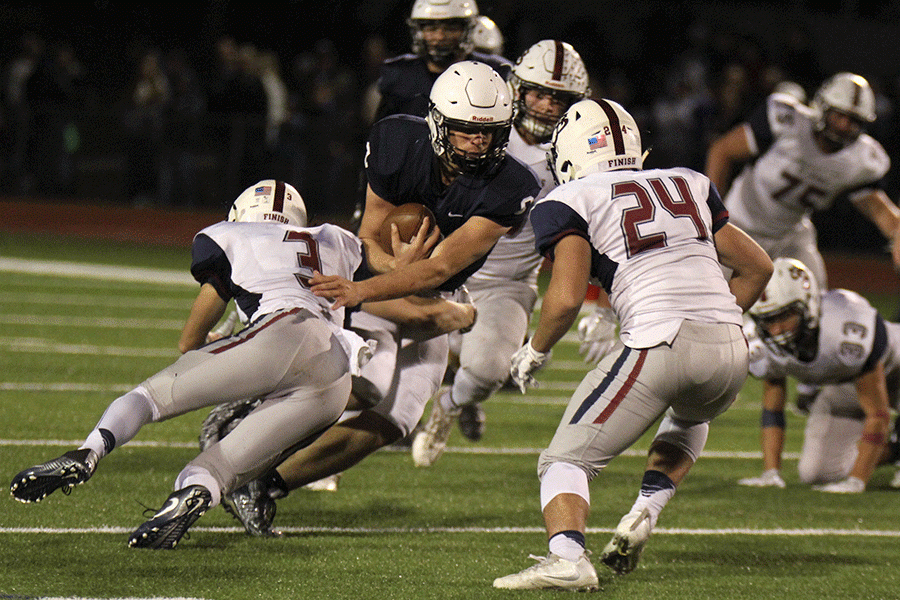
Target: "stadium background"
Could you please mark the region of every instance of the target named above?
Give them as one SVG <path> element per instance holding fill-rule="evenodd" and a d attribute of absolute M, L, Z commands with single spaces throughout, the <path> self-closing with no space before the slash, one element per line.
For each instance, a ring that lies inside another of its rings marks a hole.
<path fill-rule="evenodd" d="M 409 50 L 408 0 L 342 0 L 319 4 L 291 1 L 261 3 L 212 1 L 173 6 L 99 1 L 62 3 L 6 2 L 0 9 L 0 65 L 3 69 L 3 98 L 0 195 L 15 205 L 27 202 L 80 203 L 111 209 L 136 207 L 220 216 L 234 194 L 264 176 L 278 176 L 294 183 L 319 218 L 343 221 L 358 197 L 358 178 L 365 128 L 359 105 L 379 59 Z M 505 56 L 512 59 L 536 40 L 552 37 L 568 40 L 580 51 L 590 71 L 594 93 L 623 100 L 641 122 L 646 144 L 653 146 L 648 166 L 683 164 L 701 169 L 707 140 L 745 115 L 781 78 L 799 82 L 810 95 L 825 76 L 840 69 L 866 75 L 878 93 L 880 118 L 872 132 L 890 152 L 894 165 L 900 164 L 900 104 L 900 58 L 896 42 L 900 37 L 900 1 L 681 2 L 539 2 L 535 0 L 481 0 L 480 11 L 494 19 L 506 36 Z M 202 93 L 208 89 L 216 68 L 216 44 L 226 35 L 239 44 L 274 53 L 291 99 L 289 126 L 293 135 L 280 138 L 278 148 L 261 157 L 248 154 L 239 137 L 248 135 L 245 122 L 215 107 L 209 98 L 188 154 L 180 156 L 190 182 L 170 184 L 166 195 L 159 190 L 158 171 L 145 168 L 159 156 L 148 152 L 148 140 L 128 136 L 129 101 L 140 59 L 149 50 L 184 59 Z M 60 134 L 55 139 L 33 141 L 22 173 L 14 169 L 15 108 L 10 106 L 8 73 L 28 32 L 38 34 L 50 52 L 69 47 L 79 69 L 67 97 L 53 99 L 52 112 Z M 816 218 L 824 251 L 886 257 L 884 242 L 875 229 L 844 202 Z M 745 82 L 729 113 L 719 92 L 736 65 Z M 319 105 L 310 92 L 324 77 L 339 96 Z M 895 167 L 885 181 L 889 195 L 896 200 L 900 189 Z M 40 221 L 56 218 L 69 229 L 74 223 L 49 211 Z M 702 109 L 714 113 L 703 125 L 696 125 Z M 5 228 L 23 227 L 6 218 Z"/>

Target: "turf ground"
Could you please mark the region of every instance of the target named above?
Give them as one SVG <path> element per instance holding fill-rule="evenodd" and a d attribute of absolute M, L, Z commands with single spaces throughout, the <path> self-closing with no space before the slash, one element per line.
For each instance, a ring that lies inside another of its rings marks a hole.
<path fill-rule="evenodd" d="M 297 490 L 280 503 L 276 522 L 288 535 L 277 540 L 250 539 L 220 507 L 206 514 L 174 551 L 130 550 L 126 536 L 143 521 L 143 508 L 160 506 L 179 470 L 196 452 L 198 427 L 206 411 L 145 427 L 133 442 L 104 459 L 93 479 L 67 497 L 57 492 L 38 505 L 0 501 L 0 598 L 201 598 L 458 599 L 535 597 L 542 593 L 493 591 L 491 580 L 532 564 L 527 555 L 547 553 L 538 504 L 537 454 L 551 437 L 566 401 L 587 368 L 580 360 L 572 333 L 559 345 L 551 365 L 539 375 L 543 386 L 524 395 L 503 390 L 485 405 L 489 422 L 484 440 L 474 445 L 454 431 L 447 454 L 431 469 L 415 469 L 407 453 L 382 450 L 345 474 L 337 494 Z M 750 379 L 733 407 L 713 424 L 705 453 L 665 511 L 636 572 L 621 578 L 600 570 L 603 597 L 684 599 L 719 598 L 899 598 L 900 491 L 888 487 L 894 469 L 880 468 L 864 496 L 823 495 L 797 483 L 796 468 L 804 417 L 789 412 L 785 490 L 741 488 L 735 480 L 760 472 L 758 445 L 758 383 Z M 110 401 L 177 357 L 176 341 L 196 289 L 185 275 L 190 258 L 186 250 L 5 234 L 0 241 L 0 479 L 7 485 L 17 471 L 56 456 L 80 443 Z M 589 547 L 598 553 L 637 493 L 647 436 L 593 481 Z M 890 297 L 872 297 L 885 316 L 894 316 L 897 308 Z M 117 266 L 110 273 L 94 265 Z"/>

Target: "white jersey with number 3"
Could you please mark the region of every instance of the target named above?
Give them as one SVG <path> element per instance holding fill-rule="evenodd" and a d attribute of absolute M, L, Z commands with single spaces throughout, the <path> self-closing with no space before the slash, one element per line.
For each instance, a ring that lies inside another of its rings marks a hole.
<path fill-rule="evenodd" d="M 537 246 L 542 253 L 548 253 L 559 239 L 571 233 L 585 236 L 593 247 L 592 274 L 595 283 L 605 288 L 621 324 L 621 340 L 627 347 L 646 348 L 674 341 L 683 320 L 741 325 L 741 314 L 722 272 L 713 238 L 714 233 L 727 222 L 727 214 L 715 189 L 704 175 L 685 168 L 668 169 L 595 173 L 557 187 L 532 209 L 531 219 L 537 236 Z"/>
<path fill-rule="evenodd" d="M 243 323 L 277 310 L 299 307 L 307 308 L 341 330 L 344 310 L 332 311 L 328 300 L 314 295 L 309 289 L 308 281 L 315 271 L 351 279 L 362 262 L 361 242 L 354 235 L 339 227 L 328 224 L 307 228 L 303 228 L 275 223 L 235 222 L 220 222 L 204 229 L 195 236 L 191 272 L 200 283 L 212 282 L 223 299 L 234 299 Z"/>

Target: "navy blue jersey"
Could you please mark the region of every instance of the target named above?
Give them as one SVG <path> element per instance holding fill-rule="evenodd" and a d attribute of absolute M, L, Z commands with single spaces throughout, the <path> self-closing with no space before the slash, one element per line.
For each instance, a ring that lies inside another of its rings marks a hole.
<path fill-rule="evenodd" d="M 513 157 L 507 155 L 498 169 L 485 178 L 461 174 L 448 187 L 442 184 L 438 166 L 430 141 L 428 127 L 424 119 L 405 115 L 394 115 L 377 122 L 372 128 L 367 146 L 366 172 L 369 185 L 378 196 L 395 205 L 413 202 L 423 204 L 432 210 L 442 234 L 448 236 L 472 216 L 485 217 L 505 227 L 517 228 L 523 223 L 529 206 L 541 189 L 537 177 L 531 169 Z M 485 262 L 486 255 L 445 282 L 439 289 L 452 290 L 458 287 Z"/>
<path fill-rule="evenodd" d="M 440 74 L 429 71 L 424 58 L 414 54 L 406 54 L 386 61 L 381 66 L 379 79 L 377 84 L 381 99 L 376 115 L 376 119 L 395 114 L 404 114 L 425 117 L 428 109 L 430 92 L 434 82 Z M 511 71 L 513 63 L 502 57 L 474 52 L 465 59 L 487 63 L 505 79 Z"/>

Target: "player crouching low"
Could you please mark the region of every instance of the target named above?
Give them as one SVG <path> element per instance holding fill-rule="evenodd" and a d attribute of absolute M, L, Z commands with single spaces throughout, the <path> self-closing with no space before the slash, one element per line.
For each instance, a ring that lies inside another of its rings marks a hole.
<path fill-rule="evenodd" d="M 130 535 L 128 545 L 135 548 L 172 549 L 191 525 L 224 496 L 269 470 L 288 449 L 308 445 L 338 420 L 348 401 L 351 377 L 372 352 L 362 338 L 343 329 L 344 309 L 330 310 L 330 303 L 310 293 L 307 282 L 315 271 L 335 272 L 351 279 L 364 260 L 360 239 L 334 224 L 307 228 L 306 210 L 298 191 L 285 183 L 265 179 L 239 195 L 226 221 L 209 226 L 194 236 L 191 272 L 201 286 L 183 330 L 179 346 L 185 352 L 174 364 L 145 380 L 142 384 L 112 402 L 80 448 L 16 474 L 9 489 L 16 500 L 35 503 L 59 488 L 65 493 L 92 477 L 99 460 L 134 437 L 146 423 L 162 421 L 204 407 L 246 398 L 262 399 L 227 437 L 208 446 L 177 475 L 173 492 L 158 511 Z M 208 333 L 222 317 L 232 297 L 247 327 L 236 334 L 205 345 Z"/>

